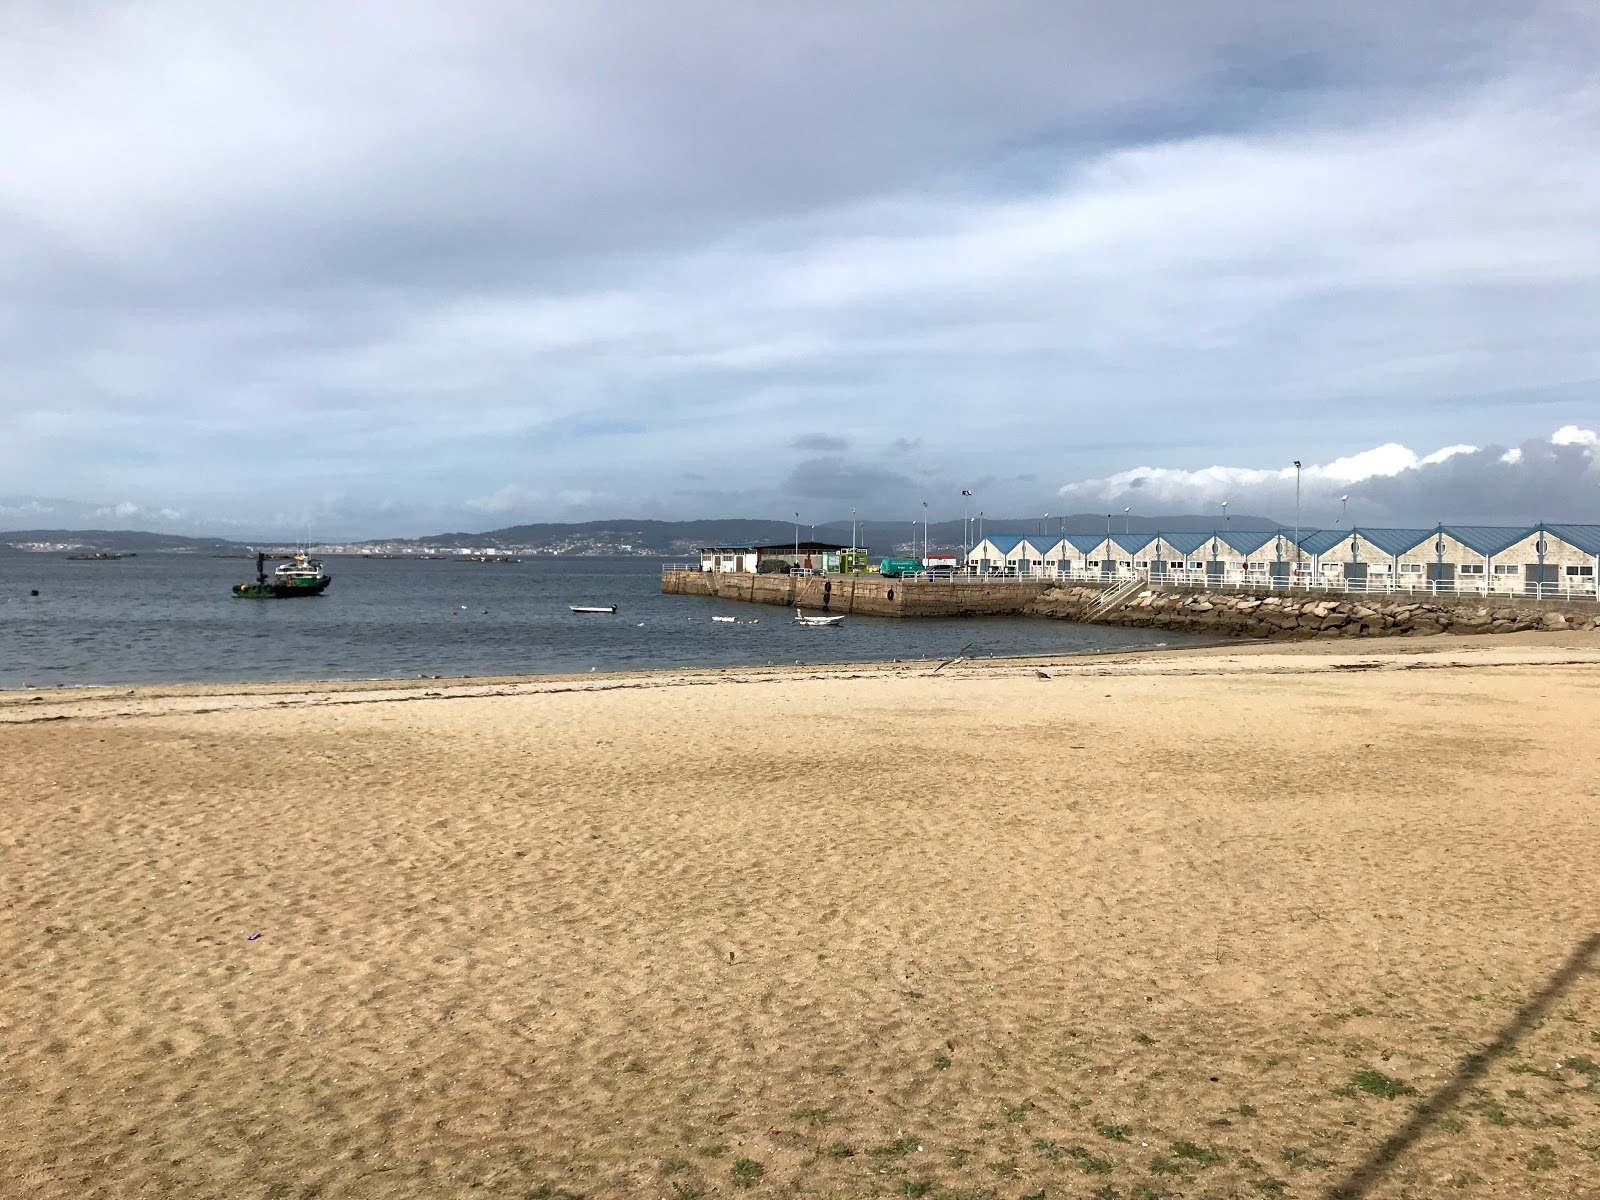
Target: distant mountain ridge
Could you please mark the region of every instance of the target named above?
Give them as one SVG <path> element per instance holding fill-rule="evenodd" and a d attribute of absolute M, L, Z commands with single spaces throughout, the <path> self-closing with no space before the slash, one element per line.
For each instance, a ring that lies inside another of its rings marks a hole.
<path fill-rule="evenodd" d="M 415 548 L 430 551 L 461 547 L 582 554 L 691 555 L 703 546 L 784 544 L 797 536 L 795 522 L 757 519 L 719 519 L 668 521 L 620 518 L 576 523 L 529 523 L 481 532 L 447 532 L 415 538 L 371 539 L 333 544 L 349 547 Z M 241 554 L 255 545 L 271 546 L 284 544 L 270 538 L 249 544 L 222 538 L 108 529 L 37 529 L 0 532 L 0 553 L 17 552 L 19 543 L 117 553 Z M 1105 515 L 1079 514 L 1065 517 L 983 518 L 981 532 L 990 535 L 1104 533 Z M 855 524 L 860 544 L 880 553 L 923 543 L 922 522 L 863 519 Z M 1112 533 L 1207 532 L 1224 527 L 1222 522 L 1206 516 L 1188 515 L 1149 518 L 1115 515 L 1111 520 Z M 830 521 L 798 526 L 799 539 L 849 544 L 852 534 L 851 521 Z M 928 523 L 928 547 L 953 550 L 963 545 L 964 527 L 961 519 Z M 1242 515 L 1229 519 L 1227 527 L 1240 530 L 1272 530 L 1281 526 L 1269 518 Z M 975 514 L 969 524 L 972 541 L 980 535 L 980 522 Z"/>
<path fill-rule="evenodd" d="M 187 536 L 132 530 L 77 529 L 36 529 L 0 532 L 0 550 L 15 550 L 19 543 L 58 545 L 114 553 L 165 552 L 213 553 L 243 553 L 247 548 L 244 544 L 220 538 Z"/>
<path fill-rule="evenodd" d="M 803 523 L 754 519 L 730 519 L 669 522 L 665 521 L 616 519 L 578 523 L 523 524 L 479 533 L 444 533 L 411 540 L 424 545 L 541 546 L 579 539 L 633 546 L 635 552 L 688 553 L 703 546 L 781 544 L 796 538 L 849 544 L 853 528 L 850 521 Z M 1063 517 L 983 518 L 982 529 L 985 534 L 1047 534 L 1104 532 L 1106 524 L 1105 514 L 1080 514 Z M 1208 532 L 1224 528 L 1224 521 L 1199 514 L 1149 518 L 1115 515 L 1110 523 L 1113 533 Z M 865 546 L 904 545 L 923 538 L 922 522 L 861 519 L 855 523 L 856 535 Z M 930 546 L 950 548 L 962 545 L 964 529 L 962 520 L 929 522 L 927 533 Z M 1225 527 L 1242 530 L 1275 530 L 1281 525 L 1270 518 L 1244 515 L 1229 518 Z M 980 523 L 975 513 L 969 522 L 972 540 L 978 538 Z"/>

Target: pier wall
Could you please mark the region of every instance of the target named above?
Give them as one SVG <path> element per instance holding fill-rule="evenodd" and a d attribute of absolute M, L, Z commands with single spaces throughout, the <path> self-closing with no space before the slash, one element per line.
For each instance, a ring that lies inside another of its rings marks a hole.
<path fill-rule="evenodd" d="M 904 617 L 949 616 L 1021 615 L 1052 586 L 1045 581 L 904 581 L 872 575 L 807 576 L 759 575 L 736 572 L 673 572 L 662 574 L 662 593 L 713 596 L 729 600 L 821 610 L 826 597 L 829 613 Z"/>
<path fill-rule="evenodd" d="M 1526 630 L 1600 629 L 1600 604 L 1576 600 L 1536 601 L 1507 596 L 1437 596 L 1397 593 L 1296 592 L 1292 594 L 1154 584 L 1111 611 L 1093 618 L 1096 624 L 1162 628 L 1223 636 L 1281 639 L 1516 632 Z M 912 617 L 1020 615 L 1081 621 L 1104 594 L 1104 587 L 1011 579 L 988 581 L 904 581 L 874 576 L 794 576 L 692 571 L 663 573 L 661 591 L 821 611 L 828 583 L 829 613 Z"/>

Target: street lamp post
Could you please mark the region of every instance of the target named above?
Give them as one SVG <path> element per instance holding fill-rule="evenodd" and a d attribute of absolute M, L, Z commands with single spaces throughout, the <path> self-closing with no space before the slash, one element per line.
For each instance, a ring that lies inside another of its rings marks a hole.
<path fill-rule="evenodd" d="M 798 566 L 798 541 L 799 519 L 799 514 L 797 511 L 794 515 L 795 522 L 794 527 L 794 561 L 791 566 Z"/>
<path fill-rule="evenodd" d="M 1125 507 L 1124 511 L 1125 515 L 1125 537 L 1130 535 L 1131 525 L 1131 507 Z"/>
<path fill-rule="evenodd" d="M 963 572 L 967 566 L 967 558 L 971 550 L 971 532 L 969 512 L 969 501 L 973 494 L 969 489 L 962 489 L 963 505 L 963 533 L 962 566 Z"/>
<path fill-rule="evenodd" d="M 1341 524 L 1347 523 L 1347 506 L 1349 497 L 1347 494 L 1340 497 L 1341 503 Z"/>
<path fill-rule="evenodd" d="M 923 565 L 926 569 L 929 550 L 929 541 L 928 520 L 929 506 L 926 500 L 922 502 L 924 510 L 924 542 Z"/>
<path fill-rule="evenodd" d="M 1229 502 L 1224 499 L 1221 503 L 1225 526 L 1225 532 L 1227 532 L 1229 528 L 1229 520 L 1227 511 Z"/>
<path fill-rule="evenodd" d="M 1300 515 L 1301 480 L 1302 464 L 1301 460 L 1293 460 L 1293 465 L 1296 471 L 1295 518 L 1295 533 L 1294 540 L 1296 551 L 1295 559 L 1291 574 L 1290 585 L 1292 590 L 1294 578 L 1298 573 L 1301 560 L 1299 531 Z"/>
<path fill-rule="evenodd" d="M 851 548 L 853 552 L 857 547 L 857 509 L 852 507 L 852 535 Z"/>

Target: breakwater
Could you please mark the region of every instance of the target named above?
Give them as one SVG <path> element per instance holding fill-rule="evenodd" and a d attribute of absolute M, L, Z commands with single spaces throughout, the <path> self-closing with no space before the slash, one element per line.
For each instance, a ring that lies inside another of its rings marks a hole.
<path fill-rule="evenodd" d="M 1440 596 L 1387 593 L 1270 594 L 1151 586 L 1096 619 L 1099 623 L 1273 639 L 1299 639 L 1320 637 L 1396 636 L 1444 633 L 1477 634 L 1600 628 L 1600 605 L 1579 601 L 1548 602 L 1518 601 L 1516 597 Z M 1104 597 L 1103 588 L 1078 586 L 1051 589 L 1028 603 L 1027 611 L 1034 615 L 1080 620 Z"/>
<path fill-rule="evenodd" d="M 661 586 L 663 593 L 710 596 L 748 602 L 871 616 L 932 617 L 1024 615 L 1129 627 L 1151 627 L 1217 635 L 1272 639 L 1423 635 L 1437 633 L 1487 634 L 1537 630 L 1600 629 L 1600 604 L 1575 600 L 1535 601 L 1514 596 L 1438 596 L 1412 593 L 1262 592 L 1149 584 L 1106 612 L 1094 611 L 1106 600 L 1108 588 L 1093 584 L 1062 585 L 1042 580 L 997 580 L 905 581 L 872 576 L 766 576 L 732 572 L 664 572 Z"/>

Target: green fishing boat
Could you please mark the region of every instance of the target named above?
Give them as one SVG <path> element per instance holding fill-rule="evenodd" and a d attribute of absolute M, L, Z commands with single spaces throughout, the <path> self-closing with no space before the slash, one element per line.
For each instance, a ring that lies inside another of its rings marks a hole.
<path fill-rule="evenodd" d="M 269 576 L 265 569 L 266 554 L 257 553 L 257 579 L 253 582 L 235 585 L 232 592 L 235 596 L 247 598 L 284 598 L 321 595 L 331 581 L 319 561 L 310 559 L 303 553 L 298 553 L 290 560 L 281 565 Z"/>

